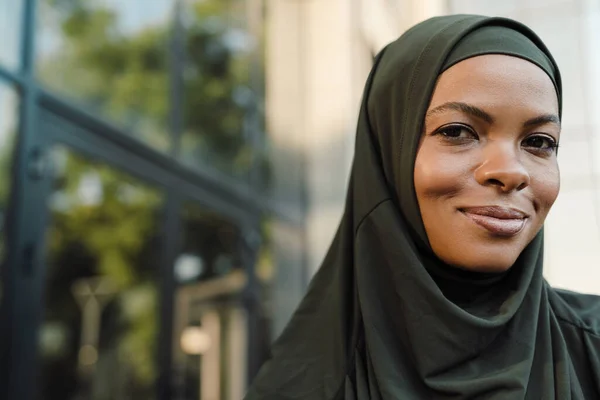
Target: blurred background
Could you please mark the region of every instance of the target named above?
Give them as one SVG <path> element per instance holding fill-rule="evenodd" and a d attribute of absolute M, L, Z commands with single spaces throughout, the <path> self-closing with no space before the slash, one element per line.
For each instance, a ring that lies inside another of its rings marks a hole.
<path fill-rule="evenodd" d="M 600 123 L 600 0 L 0 0 L 0 394 L 7 400 L 163 400 L 239 400 L 298 303 L 331 242 L 341 214 L 354 143 L 354 131 L 364 82 L 377 52 L 413 24 L 437 14 L 472 13 L 513 17 L 531 26 L 549 46 L 563 71 L 564 119 L 560 153 L 562 191 L 546 225 L 546 278 L 556 286 L 600 295 L 600 136 L 595 129 Z"/>

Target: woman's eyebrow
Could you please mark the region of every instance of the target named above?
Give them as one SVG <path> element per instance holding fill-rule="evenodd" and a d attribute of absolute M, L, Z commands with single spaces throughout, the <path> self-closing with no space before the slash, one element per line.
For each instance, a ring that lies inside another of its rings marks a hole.
<path fill-rule="evenodd" d="M 458 111 L 469 114 L 486 122 L 490 124 L 493 124 L 495 120 L 492 116 L 483 110 L 475 106 L 466 103 L 460 102 L 448 102 L 434 108 L 427 112 L 426 117 L 427 118 L 433 115 L 441 113 L 449 110 Z"/>
<path fill-rule="evenodd" d="M 490 114 L 478 107 L 462 102 L 448 102 L 434 108 L 427 112 L 426 118 L 436 114 L 451 110 L 454 111 L 459 111 L 480 119 L 492 125 L 496 121 Z M 542 125 L 548 123 L 553 123 L 560 126 L 560 118 L 554 114 L 544 114 L 527 120 L 523 124 L 524 127 L 529 127 Z"/>
<path fill-rule="evenodd" d="M 522 125 L 525 127 L 530 127 L 542 125 L 548 123 L 553 123 L 559 126 L 560 128 L 560 119 L 557 115 L 553 114 L 545 114 L 528 120 Z"/>

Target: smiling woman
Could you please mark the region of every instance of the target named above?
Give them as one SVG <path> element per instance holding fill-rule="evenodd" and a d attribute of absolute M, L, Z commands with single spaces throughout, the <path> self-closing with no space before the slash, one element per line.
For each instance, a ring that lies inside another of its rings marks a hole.
<path fill-rule="evenodd" d="M 559 175 L 556 152 L 560 131 L 557 96 L 553 83 L 544 71 L 529 61 L 505 55 L 490 54 L 467 59 L 449 68 L 439 78 L 425 120 L 425 129 L 415 163 L 415 188 L 424 225 L 432 248 L 438 258 L 450 265 L 471 270 L 488 271 L 504 271 L 511 267 L 523 250 L 539 232 L 559 190 Z"/>
<path fill-rule="evenodd" d="M 560 181 L 557 159 L 562 101 L 561 80 L 557 65 L 541 40 L 527 27 L 508 19 L 458 15 L 434 18 L 413 27 L 379 54 L 366 86 L 357 130 L 355 154 L 345 211 L 334 242 L 294 317 L 273 347 L 272 358 L 263 366 L 246 399 L 366 400 L 419 399 L 600 399 L 600 298 L 553 289 L 543 278 L 543 223 L 558 194 Z"/>

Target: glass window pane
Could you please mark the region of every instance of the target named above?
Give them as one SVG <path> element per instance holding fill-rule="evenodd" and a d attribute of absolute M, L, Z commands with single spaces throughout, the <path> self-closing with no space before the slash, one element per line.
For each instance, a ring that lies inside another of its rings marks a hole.
<path fill-rule="evenodd" d="M 184 102 L 184 128 L 181 147 L 184 162 L 193 165 L 209 166 L 238 177 L 247 177 L 252 167 L 263 168 L 264 161 L 258 151 L 257 138 L 260 134 L 263 103 L 262 96 L 262 39 L 259 34 L 260 18 L 253 17 L 260 14 L 259 1 L 245 0 L 188 0 L 184 2 L 182 19 L 185 31 Z"/>
<path fill-rule="evenodd" d="M 240 260 L 240 232 L 235 224 L 196 204 L 186 203 L 182 211 L 183 240 L 173 269 L 178 288 L 175 294 L 173 360 L 175 398 L 188 400 L 205 399 L 241 399 L 245 391 L 247 354 L 247 315 L 241 300 L 241 294 L 248 280 Z"/>
<path fill-rule="evenodd" d="M 155 400 L 157 373 L 156 355 L 159 314 L 160 245 L 159 238 L 163 199 L 162 193 L 132 177 L 103 164 L 94 163 L 63 148 L 58 148 L 54 154 L 59 173 L 49 200 L 51 220 L 47 233 L 46 252 L 46 292 L 44 317 L 39 335 L 41 374 L 37 399 L 52 400 L 88 399 L 93 400 Z"/>
<path fill-rule="evenodd" d="M 242 269 L 239 251 L 240 232 L 236 225 L 226 219 L 195 203 L 187 203 L 182 210 L 183 241 L 180 251 L 180 255 L 175 266 L 175 277 L 178 284 L 187 284 L 197 281 L 209 279 L 225 275 L 237 269 Z"/>
<path fill-rule="evenodd" d="M 0 63 L 11 69 L 19 68 L 21 51 L 22 24 L 24 4 L 24 0 L 0 0 L 0 36 L 2 39 L 2 44 L 0 47 Z"/>
<path fill-rule="evenodd" d="M 6 243 L 5 219 L 8 211 L 8 204 L 11 190 L 12 172 L 12 165 L 18 130 L 19 98 L 15 90 L 11 87 L 0 82 L 0 266 L 4 263 Z M 0 305 L 2 302 L 2 268 L 0 268 Z"/>
<path fill-rule="evenodd" d="M 37 74 L 42 83 L 54 91 L 110 119 L 144 142 L 159 150 L 168 150 L 171 144 L 168 128 L 169 98 L 168 49 L 172 0 L 102 0 L 96 1 L 74 0 L 39 0 L 37 37 Z"/>
<path fill-rule="evenodd" d="M 177 372 L 174 388 L 174 398 L 184 400 L 210 399 L 241 400 L 246 390 L 247 367 L 247 354 L 248 316 L 242 304 L 238 301 L 218 299 L 196 299 L 191 291 L 183 290 L 177 293 L 177 298 L 185 311 L 178 310 L 182 328 L 176 331 L 175 371 Z M 201 293 L 204 288 L 203 284 L 198 284 Z"/>

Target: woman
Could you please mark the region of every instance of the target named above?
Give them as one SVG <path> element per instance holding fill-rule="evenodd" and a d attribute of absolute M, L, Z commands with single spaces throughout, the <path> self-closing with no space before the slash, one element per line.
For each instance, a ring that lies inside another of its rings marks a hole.
<path fill-rule="evenodd" d="M 511 20 L 462 15 L 430 19 L 414 27 L 380 53 L 366 86 L 357 133 L 355 156 L 343 219 L 333 243 L 308 292 L 247 395 L 247 399 L 326 399 L 600 399 L 600 298 L 552 289 L 542 276 L 543 223 L 559 191 L 559 175 L 556 156 L 560 133 L 561 83 L 558 67 L 539 38 L 525 26 Z"/>

